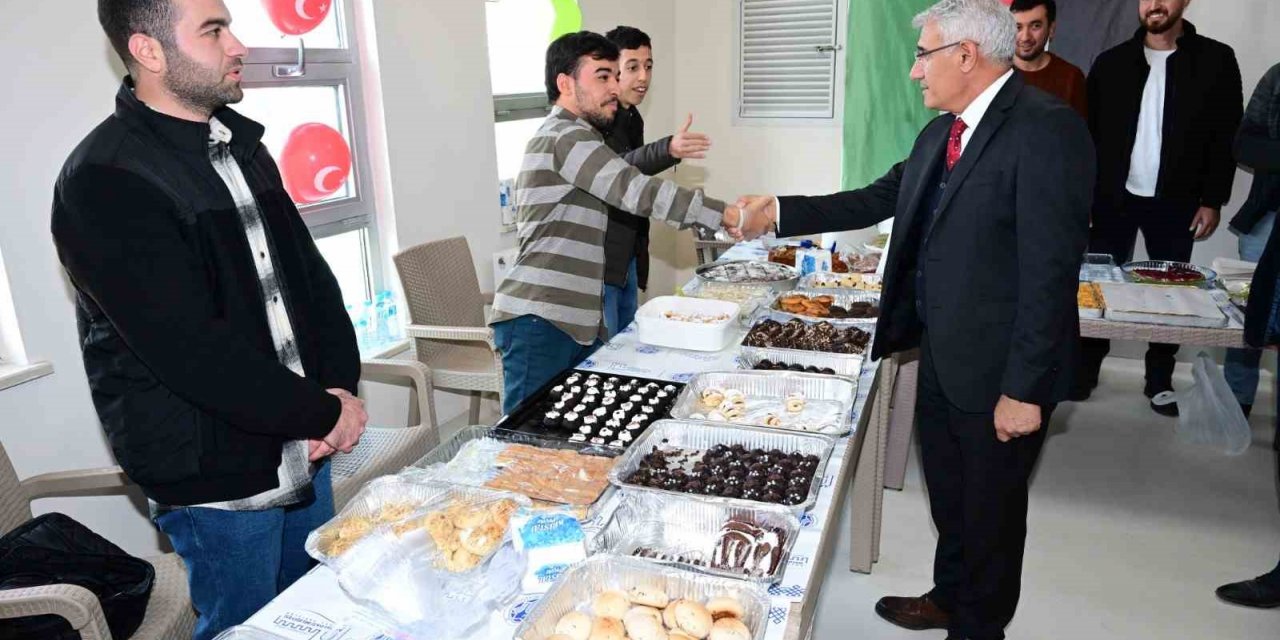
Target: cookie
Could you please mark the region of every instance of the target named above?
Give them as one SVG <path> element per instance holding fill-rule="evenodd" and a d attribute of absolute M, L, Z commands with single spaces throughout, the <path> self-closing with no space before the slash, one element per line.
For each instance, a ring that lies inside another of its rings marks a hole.
<path fill-rule="evenodd" d="M 619 619 L 608 617 L 596 617 L 593 622 L 588 640 L 626 640 L 627 636 L 623 623 Z"/>
<path fill-rule="evenodd" d="M 595 616 L 613 618 L 620 620 L 626 615 L 631 606 L 628 596 L 623 592 L 615 590 L 609 590 L 596 595 L 592 603 L 592 612 Z"/>
<path fill-rule="evenodd" d="M 674 614 L 678 629 L 699 639 L 706 638 L 712 628 L 713 620 L 708 610 L 700 603 L 689 600 L 685 600 L 676 606 Z"/>
<path fill-rule="evenodd" d="M 707 602 L 706 607 L 713 620 L 717 621 L 723 618 L 729 617 L 741 619 L 744 615 L 744 611 L 740 602 L 733 598 L 725 597 L 718 597 L 712 599 Z"/>
<path fill-rule="evenodd" d="M 727 617 L 719 620 L 714 623 L 708 638 L 711 640 L 750 640 L 751 636 L 750 630 L 742 621 L 737 618 Z"/>
<path fill-rule="evenodd" d="M 664 628 L 657 610 L 645 607 L 639 607 L 627 613 L 623 623 L 627 636 L 632 640 L 667 640 L 667 635 Z M 644 609 L 657 615 L 655 616 L 648 613 Z"/>
<path fill-rule="evenodd" d="M 669 598 L 663 589 L 647 585 L 638 585 L 628 591 L 628 596 L 631 602 L 638 605 L 646 606 L 661 609 L 666 607 L 669 603 Z"/>
<path fill-rule="evenodd" d="M 589 616 L 581 612 L 573 611 L 566 614 L 560 618 L 555 627 L 556 634 L 562 634 L 574 640 L 589 640 L 592 630 L 592 622 Z"/>

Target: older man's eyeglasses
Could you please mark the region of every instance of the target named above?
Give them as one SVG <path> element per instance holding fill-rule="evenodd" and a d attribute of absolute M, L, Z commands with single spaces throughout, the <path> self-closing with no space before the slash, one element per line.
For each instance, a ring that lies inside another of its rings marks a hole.
<path fill-rule="evenodd" d="M 931 56 L 936 53 L 958 46 L 965 41 L 961 40 L 932 49 L 927 50 L 917 47 L 915 54 L 915 62 L 924 62 Z"/>

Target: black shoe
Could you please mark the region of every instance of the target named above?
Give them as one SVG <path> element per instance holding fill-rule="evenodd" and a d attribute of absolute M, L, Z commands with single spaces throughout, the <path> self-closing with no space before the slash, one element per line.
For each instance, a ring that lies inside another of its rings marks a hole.
<path fill-rule="evenodd" d="M 1171 402 L 1167 404 L 1157 404 L 1153 401 L 1150 401 L 1150 408 L 1158 414 L 1168 417 L 1175 417 L 1179 416 L 1179 410 L 1176 402 Z"/>
<path fill-rule="evenodd" d="M 1280 607 L 1280 578 L 1276 578 L 1270 575 L 1250 580 L 1223 585 L 1216 590 L 1217 596 L 1226 602 L 1237 605 L 1255 608 L 1273 608 Z"/>
<path fill-rule="evenodd" d="M 1148 384 L 1144 389 L 1144 395 L 1152 400 L 1150 404 L 1151 409 L 1158 414 L 1169 417 L 1175 417 L 1179 415 L 1179 411 L 1176 402 L 1161 403 L 1159 404 L 1154 400 L 1161 394 L 1167 392 L 1172 393 L 1171 386 L 1156 386 Z"/>

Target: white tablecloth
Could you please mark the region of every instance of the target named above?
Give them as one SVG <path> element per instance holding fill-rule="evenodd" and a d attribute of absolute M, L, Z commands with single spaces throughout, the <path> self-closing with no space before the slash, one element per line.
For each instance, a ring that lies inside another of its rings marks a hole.
<path fill-rule="evenodd" d="M 351 600 L 338 585 L 336 574 L 322 566 L 309 573 L 251 618 L 247 624 L 293 640 L 393 640 L 392 636 L 384 635 L 361 606 Z M 766 639 L 781 640 L 787 626 L 791 604 L 802 601 L 812 573 L 826 567 L 815 567 L 813 562 L 823 535 L 838 535 L 838 520 L 826 522 L 826 513 L 839 513 L 831 505 L 835 492 L 835 480 L 844 464 L 850 436 L 838 440 L 826 470 L 815 506 L 801 518 L 802 529 L 790 556 L 790 562 L 782 581 L 768 590 L 773 599 Z M 581 365 L 581 369 L 682 382 L 686 382 L 698 372 L 736 369 L 740 338 L 722 352 L 706 353 L 661 348 L 638 343 L 633 324 L 612 340 Z M 471 636 L 477 640 L 509 640 L 519 624 L 538 602 L 540 594 L 522 594 L 503 610 L 494 612 L 488 627 Z M 860 376 L 853 420 L 855 426 L 867 401 L 876 367 L 868 363 Z M 735 246 L 725 254 L 725 260 L 764 256 L 764 249 L 757 243 Z"/>

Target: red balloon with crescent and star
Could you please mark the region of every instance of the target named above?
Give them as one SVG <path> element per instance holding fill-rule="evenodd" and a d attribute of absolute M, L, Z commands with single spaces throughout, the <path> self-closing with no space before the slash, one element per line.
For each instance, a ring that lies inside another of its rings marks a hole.
<path fill-rule="evenodd" d="M 349 178 L 352 164 L 350 148 L 341 134 L 333 128 L 321 123 L 305 123 L 293 129 L 286 141 L 280 159 L 280 164 L 286 189 L 296 204 L 307 204 L 324 200 L 340 190 Z"/>
<path fill-rule="evenodd" d="M 328 15 L 332 7 L 332 0 L 262 0 L 263 5 L 269 17 L 275 26 L 284 34 L 294 36 L 299 36 L 314 30 Z"/>

